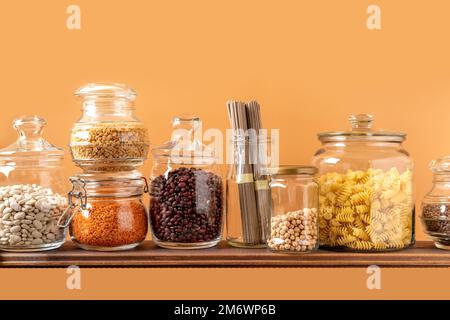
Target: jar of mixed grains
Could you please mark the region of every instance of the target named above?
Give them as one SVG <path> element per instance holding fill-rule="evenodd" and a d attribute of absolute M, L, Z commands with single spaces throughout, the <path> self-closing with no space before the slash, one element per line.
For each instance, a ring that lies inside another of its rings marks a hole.
<path fill-rule="evenodd" d="M 130 171 L 142 166 L 147 157 L 149 145 L 148 131 L 135 115 L 134 101 L 136 97 L 135 91 L 124 84 L 91 83 L 81 88 L 75 93 L 82 101 L 82 116 L 72 129 L 70 146 L 73 162 L 85 171 Z"/>

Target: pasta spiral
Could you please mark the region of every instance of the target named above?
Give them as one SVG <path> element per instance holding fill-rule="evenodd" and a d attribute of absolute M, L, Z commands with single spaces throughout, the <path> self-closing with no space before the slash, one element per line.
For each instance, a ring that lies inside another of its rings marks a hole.
<path fill-rule="evenodd" d="M 371 168 L 366 171 L 355 171 L 349 170 L 343 174 L 333 172 L 324 174 L 319 178 L 320 192 L 319 200 L 320 204 L 319 220 L 320 230 L 320 244 L 331 247 L 344 247 L 360 251 L 365 251 L 395 249 L 401 249 L 411 244 L 412 238 L 414 202 L 412 192 L 412 172 L 408 169 L 401 174 L 396 167 L 386 171 Z"/>

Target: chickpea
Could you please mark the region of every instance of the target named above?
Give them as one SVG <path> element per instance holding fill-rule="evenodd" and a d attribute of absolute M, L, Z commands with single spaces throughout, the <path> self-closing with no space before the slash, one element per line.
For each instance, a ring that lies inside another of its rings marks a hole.
<path fill-rule="evenodd" d="M 272 238 L 268 241 L 269 248 L 279 251 L 294 251 L 301 252 L 310 251 L 315 249 L 318 241 L 317 214 L 317 209 L 314 210 L 310 209 L 306 210 L 304 209 L 293 212 L 289 212 L 285 214 L 279 215 L 271 219 L 271 234 Z"/>

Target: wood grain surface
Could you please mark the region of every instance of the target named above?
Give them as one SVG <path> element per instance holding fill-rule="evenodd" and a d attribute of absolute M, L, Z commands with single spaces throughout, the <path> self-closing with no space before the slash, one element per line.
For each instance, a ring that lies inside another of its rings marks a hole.
<path fill-rule="evenodd" d="M 119 252 L 96 252 L 77 249 L 73 243 L 68 242 L 61 249 L 53 251 L 36 253 L 0 253 L 0 267 L 66 267 L 72 265 L 83 267 L 361 267 L 373 265 L 392 267 L 450 267 L 450 252 L 445 251 L 435 248 L 432 242 L 418 242 L 414 247 L 400 251 L 379 253 L 361 253 L 337 252 L 320 250 L 314 253 L 298 254 L 285 254 L 273 253 L 265 249 L 243 249 L 230 247 L 226 242 L 222 242 L 217 248 L 198 250 L 170 250 L 158 248 L 154 243 L 147 241 L 135 250 Z"/>

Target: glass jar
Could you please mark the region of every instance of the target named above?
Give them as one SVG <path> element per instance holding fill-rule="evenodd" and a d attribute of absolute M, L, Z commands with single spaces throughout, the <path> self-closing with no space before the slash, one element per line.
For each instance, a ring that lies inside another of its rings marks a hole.
<path fill-rule="evenodd" d="M 93 83 L 81 88 L 74 94 L 82 100 L 82 116 L 72 129 L 70 147 L 73 159 L 76 165 L 87 171 L 130 171 L 142 166 L 147 157 L 149 145 L 148 131 L 135 115 L 134 101 L 137 93 L 126 85 Z"/>
<path fill-rule="evenodd" d="M 323 147 L 315 154 L 313 163 L 319 170 L 320 195 L 319 199 L 320 213 L 319 217 L 320 245 L 332 249 L 370 252 L 402 249 L 414 244 L 413 162 L 407 151 L 403 148 L 402 143 L 407 135 L 403 133 L 372 130 L 373 116 L 364 114 L 349 117 L 353 129 L 348 132 L 329 132 L 318 134 Z"/>
<path fill-rule="evenodd" d="M 432 188 L 425 196 L 422 203 L 422 211 L 421 220 L 425 232 L 434 242 L 436 246 L 441 249 L 450 250 L 450 157 L 446 157 L 432 161 L 430 164 L 430 168 L 434 175 Z"/>
<path fill-rule="evenodd" d="M 6 251 L 43 251 L 58 248 L 64 243 L 65 233 L 57 227 L 57 221 L 67 207 L 67 200 L 65 196 L 67 188 L 63 168 L 63 150 L 54 146 L 45 140 L 42 135 L 45 124 L 45 120 L 36 116 L 27 116 L 14 121 L 13 127 L 18 131 L 19 137 L 15 143 L 6 148 L 0 150 L 0 249 Z"/>
<path fill-rule="evenodd" d="M 70 211 L 60 219 L 59 224 L 60 228 L 69 228 L 72 241 L 82 249 L 98 251 L 116 251 L 133 249 L 146 239 L 148 228 L 148 215 L 142 200 L 143 194 L 147 192 L 146 181 L 138 172 L 116 174 L 99 173 L 84 173 L 70 179 L 74 188 L 69 194 Z"/>
<path fill-rule="evenodd" d="M 269 236 L 269 231 L 271 203 L 271 197 L 267 167 L 271 160 L 269 156 L 271 145 L 270 140 L 265 137 L 253 135 L 251 132 L 246 135 L 242 133 L 234 135 L 231 142 L 232 149 L 230 153 L 232 154 L 232 160 L 228 167 L 227 175 L 226 196 L 227 241 L 231 246 L 243 248 L 263 248 L 267 247 L 267 240 Z"/>
<path fill-rule="evenodd" d="M 220 170 L 216 163 L 215 153 L 208 147 L 203 145 L 201 141 L 201 120 L 197 117 L 174 117 L 173 122 L 174 130 L 171 141 L 152 150 L 154 163 L 151 177 L 150 198 L 150 217 L 153 239 L 158 246 L 171 249 L 195 249 L 215 246 L 221 239 L 223 221 L 224 199 L 223 185 Z"/>
<path fill-rule="evenodd" d="M 268 248 L 274 252 L 295 253 L 303 253 L 317 250 L 319 243 L 318 214 L 319 202 L 319 187 L 313 176 L 317 173 L 317 168 L 308 166 L 283 166 L 278 168 L 272 168 L 270 186 L 272 197 L 272 204 L 270 230 L 270 237 L 267 242 Z"/>

